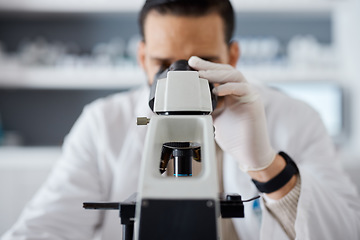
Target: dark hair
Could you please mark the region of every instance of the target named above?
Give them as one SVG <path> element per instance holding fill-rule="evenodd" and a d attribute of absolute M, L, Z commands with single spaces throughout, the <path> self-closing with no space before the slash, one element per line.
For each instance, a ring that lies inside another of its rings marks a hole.
<path fill-rule="evenodd" d="M 153 10 L 161 14 L 169 14 L 179 16 L 203 16 L 212 13 L 216 13 L 220 16 L 223 21 L 224 28 L 225 40 L 228 43 L 230 43 L 234 30 L 234 11 L 231 4 L 229 0 L 146 0 L 146 1 L 139 15 L 139 24 L 141 36 L 143 40 L 145 40 L 144 31 L 144 26 L 146 18 L 149 12 Z"/>

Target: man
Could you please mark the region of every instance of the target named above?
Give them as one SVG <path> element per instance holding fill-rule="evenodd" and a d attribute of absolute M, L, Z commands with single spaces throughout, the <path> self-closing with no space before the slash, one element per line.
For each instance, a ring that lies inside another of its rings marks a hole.
<path fill-rule="evenodd" d="M 216 132 L 217 154 L 222 167 L 220 183 L 225 192 L 238 192 L 245 198 L 252 197 L 260 191 L 265 193 L 261 202 L 261 214 L 254 204 L 245 205 L 245 218 L 223 223 L 223 239 L 360 239 L 360 202 L 355 188 L 341 169 L 335 155 L 334 148 L 318 115 L 306 105 L 260 85 L 250 83 L 234 68 L 240 54 L 239 46 L 231 40 L 233 28 L 233 13 L 230 3 L 226 0 L 189 1 L 185 0 L 151 0 L 146 2 L 140 15 L 140 21 L 143 38 L 138 51 L 139 61 L 151 85 L 157 71 L 180 59 L 189 59 L 189 65 L 199 71 L 200 76 L 215 84 L 214 93 L 222 98 L 213 115 Z M 134 92 L 117 94 L 88 105 L 67 138 L 63 148 L 63 155 L 47 182 L 28 205 L 19 220 L 2 239 L 92 239 L 95 235 L 105 239 L 121 238 L 121 230 L 117 218 L 117 212 L 83 211 L 81 207 L 83 201 L 121 201 L 136 192 L 146 129 L 135 125 L 134 120 L 137 116 L 152 115 L 146 103 L 150 88 L 146 87 Z"/>

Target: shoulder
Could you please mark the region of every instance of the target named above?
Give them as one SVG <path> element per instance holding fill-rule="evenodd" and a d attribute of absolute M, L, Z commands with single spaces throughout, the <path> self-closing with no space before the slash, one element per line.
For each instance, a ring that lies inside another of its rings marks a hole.
<path fill-rule="evenodd" d="M 116 143 L 118 148 L 125 138 L 126 134 L 132 131 L 136 125 L 136 116 L 145 116 L 150 109 L 147 105 L 148 93 L 149 92 L 148 87 L 143 87 L 139 89 L 113 94 L 96 100 L 86 105 L 81 114 L 71 129 L 70 133 L 66 137 L 68 146 L 78 146 L 80 142 L 83 145 L 87 145 L 90 152 L 98 147 L 99 142 L 105 144 Z"/>
<path fill-rule="evenodd" d="M 304 152 L 315 151 L 314 155 L 319 152 L 318 149 L 328 149 L 329 152 L 333 146 L 332 141 L 318 112 L 306 103 L 302 101 L 292 98 L 280 91 L 267 87 L 263 86 L 259 88 L 260 95 L 264 102 L 269 135 L 269 136 L 273 146 L 277 151 L 284 151 L 300 159 Z"/>
<path fill-rule="evenodd" d="M 276 117 L 276 121 L 283 121 L 288 122 L 293 121 L 298 124 L 300 122 L 306 119 L 311 120 L 320 119 L 319 113 L 306 103 L 300 100 L 291 97 L 279 90 L 262 85 L 258 87 L 260 95 L 264 103 L 266 114 L 270 121 L 275 119 Z"/>
<path fill-rule="evenodd" d="M 134 115 L 145 114 L 144 112 L 147 111 L 147 106 L 149 91 L 149 89 L 146 85 L 142 87 L 137 89 L 131 90 L 124 92 L 116 93 L 96 100 L 85 106 L 84 110 L 84 114 L 91 115 L 94 117 L 107 119 L 109 122 L 112 119 L 117 119 L 119 118 L 126 119 L 130 117 L 133 118 Z"/>

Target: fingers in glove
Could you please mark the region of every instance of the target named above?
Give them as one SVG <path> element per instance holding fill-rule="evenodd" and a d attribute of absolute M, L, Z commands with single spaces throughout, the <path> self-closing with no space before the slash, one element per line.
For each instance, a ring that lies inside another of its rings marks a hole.
<path fill-rule="evenodd" d="M 246 82 L 246 80 L 242 74 L 230 65 L 226 64 L 215 63 L 207 61 L 195 56 L 192 56 L 189 60 L 188 62 L 191 67 L 199 71 L 199 76 L 208 80 L 213 83 L 239 82 Z"/>
<path fill-rule="evenodd" d="M 206 79 L 210 82 L 214 83 L 218 83 L 237 82 L 247 82 L 245 78 L 242 74 L 242 73 L 233 68 L 230 70 L 200 70 L 199 73 L 199 77 Z"/>
<path fill-rule="evenodd" d="M 189 66 L 195 69 L 196 70 L 229 70 L 233 69 L 233 67 L 227 64 L 223 64 L 215 63 L 208 61 L 202 59 L 196 56 L 192 56 L 188 61 Z"/>
<path fill-rule="evenodd" d="M 248 84 L 242 83 L 234 83 L 231 82 L 227 83 L 220 85 L 213 89 L 213 93 L 219 96 L 234 95 L 240 97 L 241 97 L 248 94 L 249 92 Z"/>
<path fill-rule="evenodd" d="M 231 95 L 239 97 L 238 101 L 242 103 L 246 103 L 253 102 L 258 98 L 258 95 L 253 91 L 251 89 L 250 85 L 247 83 L 237 83 L 229 82 L 218 86 L 213 89 L 213 93 L 219 96 L 226 96 Z"/>

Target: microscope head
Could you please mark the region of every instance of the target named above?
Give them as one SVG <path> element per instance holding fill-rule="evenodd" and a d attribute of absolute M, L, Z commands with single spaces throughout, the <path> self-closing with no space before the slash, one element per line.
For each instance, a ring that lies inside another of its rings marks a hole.
<path fill-rule="evenodd" d="M 150 91 L 149 105 L 152 111 L 160 115 L 208 115 L 215 109 L 217 102 L 217 96 L 212 93 L 213 85 L 206 80 L 199 78 L 198 72 L 189 66 L 187 60 L 178 60 L 172 64 L 168 69 L 160 69 L 156 75 Z"/>

